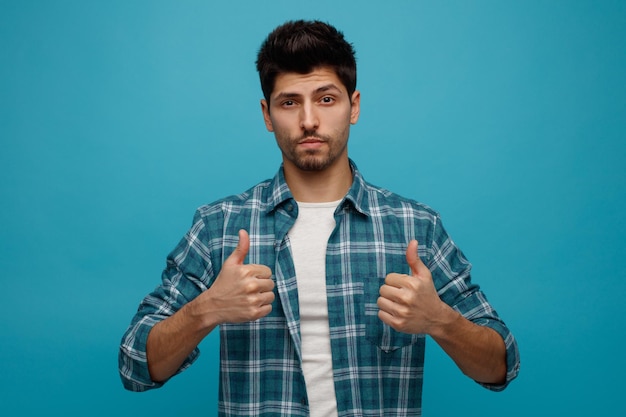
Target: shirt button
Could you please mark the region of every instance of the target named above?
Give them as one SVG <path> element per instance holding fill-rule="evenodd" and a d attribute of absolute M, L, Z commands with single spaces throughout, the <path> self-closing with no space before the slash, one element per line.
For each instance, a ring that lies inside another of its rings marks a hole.
<path fill-rule="evenodd" d="M 292 210 L 293 212 L 293 206 L 292 204 L 288 204 L 286 207 L 287 211 L 291 212 Z"/>
<path fill-rule="evenodd" d="M 307 401 L 306 398 L 302 398 L 300 402 L 303 406 L 307 405 Z"/>

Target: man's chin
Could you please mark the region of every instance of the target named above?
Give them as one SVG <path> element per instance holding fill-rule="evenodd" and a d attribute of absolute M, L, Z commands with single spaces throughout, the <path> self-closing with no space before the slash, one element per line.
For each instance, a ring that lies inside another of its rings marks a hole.
<path fill-rule="evenodd" d="M 311 172 L 316 172 L 321 171 L 327 168 L 332 164 L 329 158 L 318 156 L 309 155 L 301 158 L 298 158 L 295 162 L 296 167 L 302 171 Z"/>

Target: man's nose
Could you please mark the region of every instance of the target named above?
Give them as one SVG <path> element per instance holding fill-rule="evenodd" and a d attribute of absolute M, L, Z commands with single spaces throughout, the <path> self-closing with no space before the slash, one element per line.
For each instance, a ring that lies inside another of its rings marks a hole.
<path fill-rule="evenodd" d="M 315 107 L 312 103 L 308 103 L 302 106 L 300 118 L 301 129 L 305 130 L 315 130 L 319 125 L 319 118 Z"/>

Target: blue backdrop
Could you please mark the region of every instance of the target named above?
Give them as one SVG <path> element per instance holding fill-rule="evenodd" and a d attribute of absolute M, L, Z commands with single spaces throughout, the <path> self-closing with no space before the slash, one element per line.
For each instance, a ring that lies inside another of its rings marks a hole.
<path fill-rule="evenodd" d="M 492 394 L 464 377 L 432 341 L 428 346 L 423 406 L 425 416 L 552 416 L 623 415 L 624 336 L 626 169 L 626 1 L 386 1 L 273 1 L 0 1 L 0 279 L 4 318 L 0 323 L 0 403 L 3 415 L 130 416 L 137 415 L 216 416 L 218 336 L 212 335 L 202 343 L 203 354 L 195 366 L 159 390 L 141 394 L 123 391 L 117 372 L 117 345 L 141 298 L 158 284 L 166 255 L 188 228 L 196 206 L 245 189 L 274 174 L 281 160 L 272 135 L 264 130 L 259 103 L 261 93 L 253 63 L 258 46 L 270 29 L 290 18 L 317 18 L 336 24 L 357 48 L 362 115 L 350 138 L 350 154 L 369 181 L 431 205 L 441 213 L 449 231 L 474 265 L 474 276 L 518 338 L 522 356 L 522 374 L 505 392 Z"/>

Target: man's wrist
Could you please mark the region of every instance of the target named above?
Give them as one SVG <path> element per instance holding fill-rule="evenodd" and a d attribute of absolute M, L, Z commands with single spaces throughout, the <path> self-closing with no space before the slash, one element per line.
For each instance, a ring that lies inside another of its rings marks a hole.
<path fill-rule="evenodd" d="M 436 316 L 428 332 L 430 336 L 436 339 L 446 339 L 450 334 L 454 334 L 459 324 L 463 319 L 462 315 L 442 301 L 441 300 L 440 310 Z"/>
<path fill-rule="evenodd" d="M 182 318 L 185 326 L 192 332 L 200 335 L 204 337 L 220 324 L 216 319 L 218 317 L 213 314 L 206 314 L 206 310 L 205 305 L 201 304 L 197 298 L 196 298 L 181 308 L 180 312 L 183 316 Z"/>

